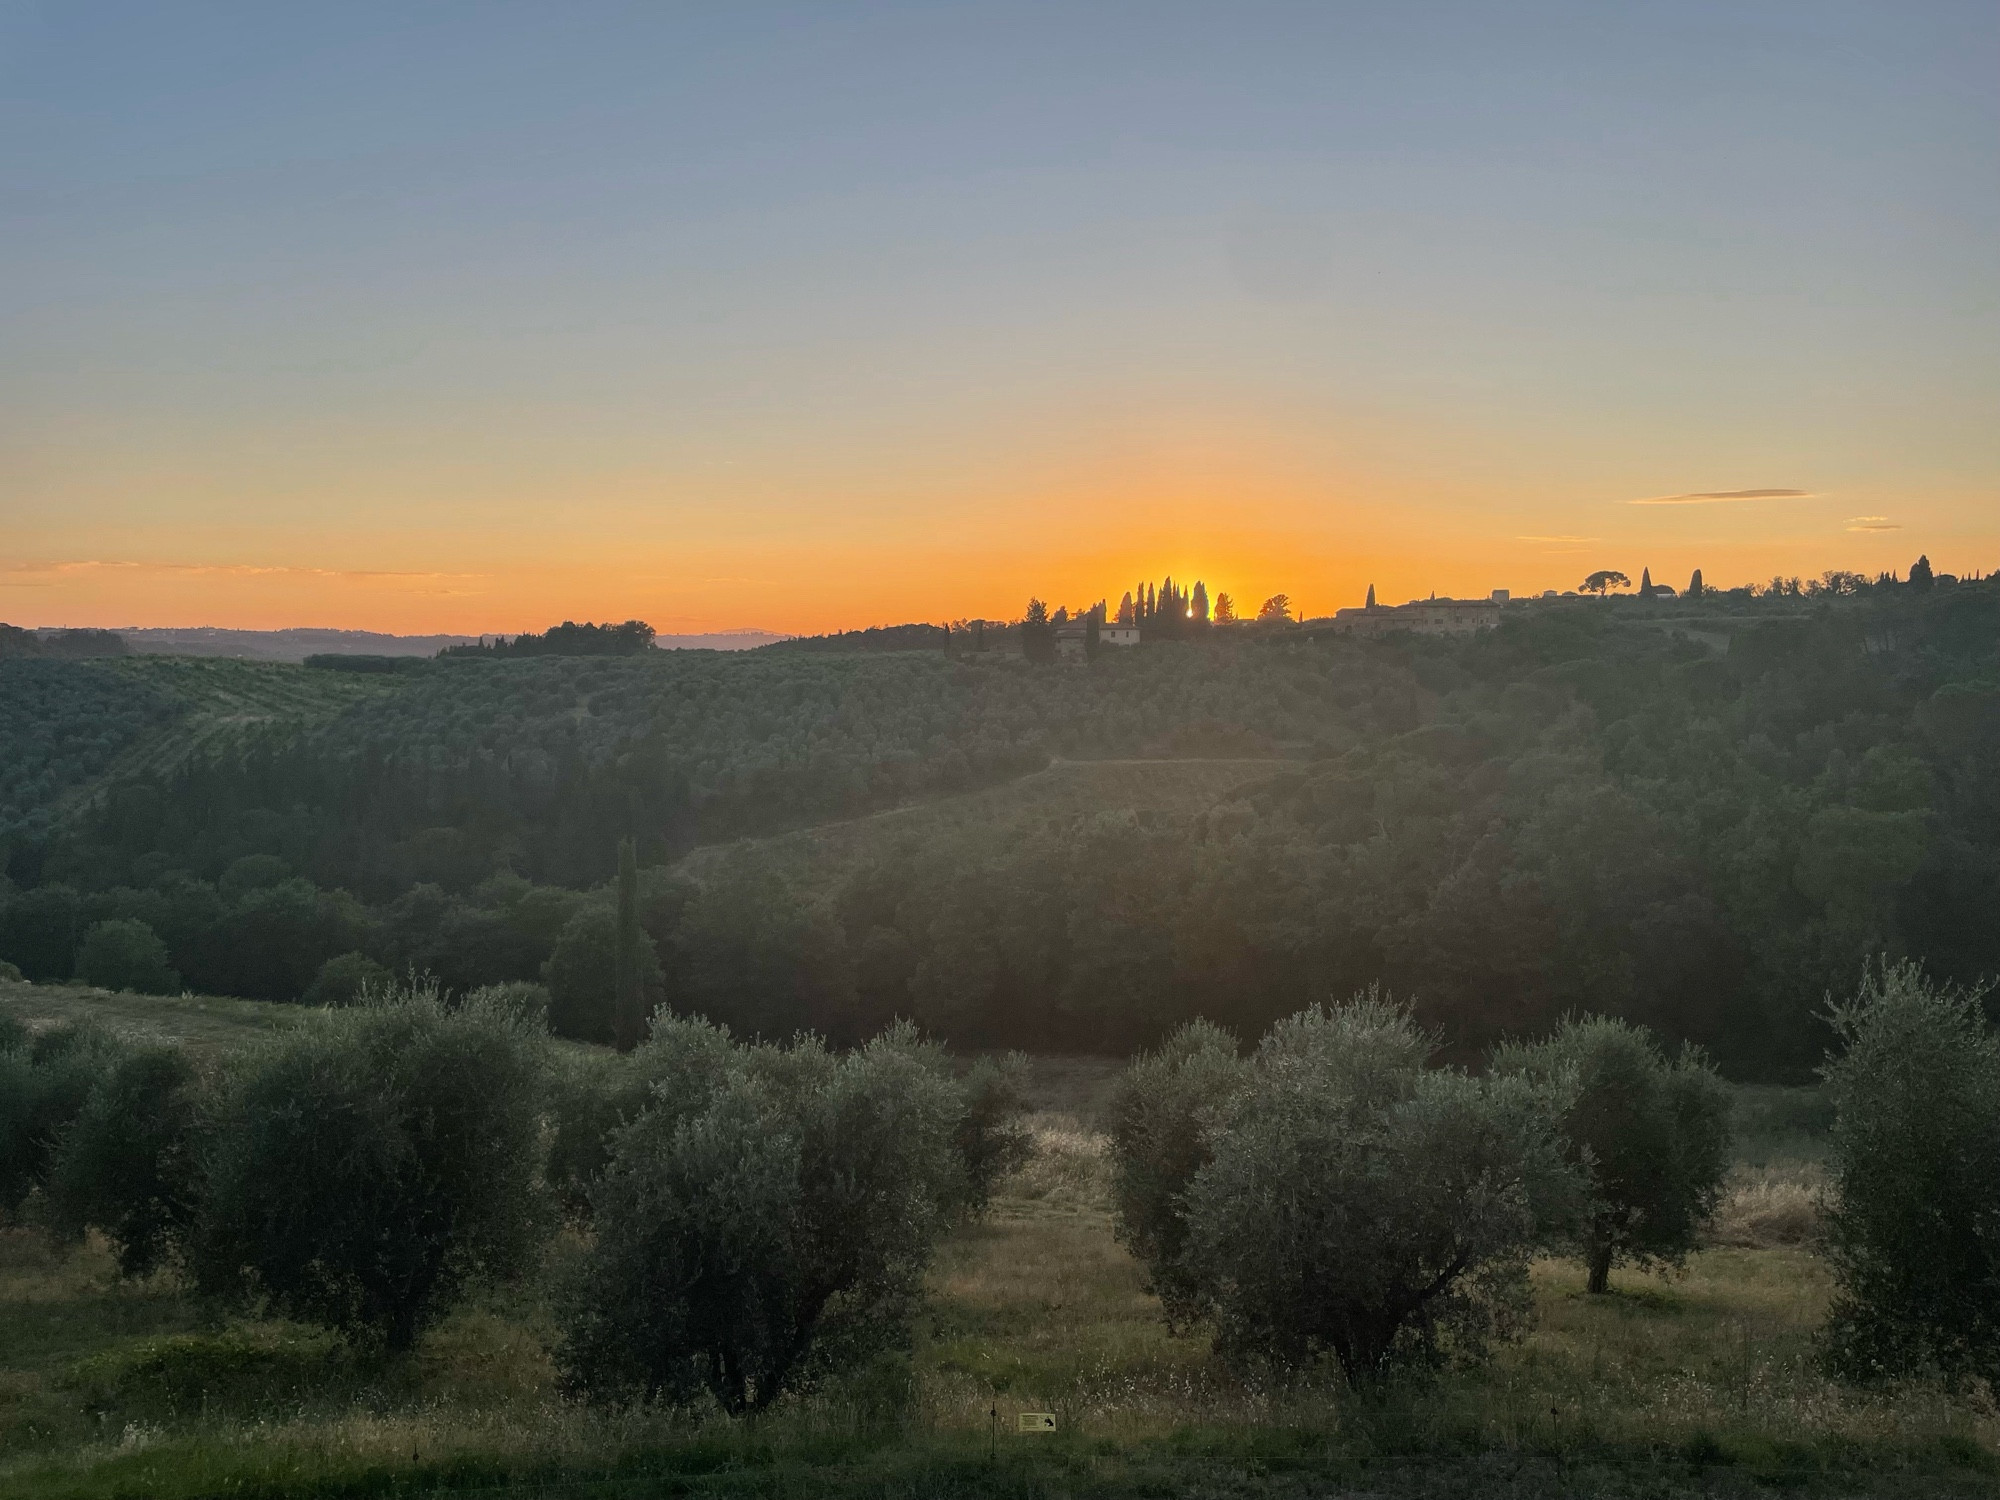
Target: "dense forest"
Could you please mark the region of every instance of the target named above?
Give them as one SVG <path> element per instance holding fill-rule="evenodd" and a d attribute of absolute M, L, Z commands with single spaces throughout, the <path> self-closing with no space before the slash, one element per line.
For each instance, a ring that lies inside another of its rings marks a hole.
<path fill-rule="evenodd" d="M 1549 601 L 1510 608 L 1501 627 L 1473 638 L 1353 640 L 1313 627 L 1165 642 L 1044 666 L 1005 650 L 950 649 L 564 655 L 474 652 L 374 676 L 271 667 L 260 691 L 317 678 L 298 710 L 220 715 L 163 660 L 0 662 L 0 836 L 8 841 L 0 955 L 36 978 L 68 978 L 85 936 L 101 923 L 145 924 L 178 982 L 198 989 L 292 1000 L 341 954 L 433 973 L 449 988 L 531 977 L 603 932 L 618 839 L 635 835 L 660 998 L 750 1032 L 865 1036 L 900 1014 L 961 1045 L 1125 1051 L 1198 1014 L 1250 1036 L 1304 1004 L 1381 980 L 1466 1055 L 1577 1010 L 1616 1014 L 1707 1043 L 1738 1074 L 1785 1077 L 1818 1059 L 1823 1001 L 1872 953 L 1919 956 L 1948 978 L 2000 970 L 2000 587 L 1990 581 L 1666 601 Z M 1041 816 L 961 819 L 827 867 L 774 834 L 1010 783 L 1059 759 L 1255 759 L 1225 791 L 1188 803 L 1136 806 L 1104 780 L 1101 804 Z"/>

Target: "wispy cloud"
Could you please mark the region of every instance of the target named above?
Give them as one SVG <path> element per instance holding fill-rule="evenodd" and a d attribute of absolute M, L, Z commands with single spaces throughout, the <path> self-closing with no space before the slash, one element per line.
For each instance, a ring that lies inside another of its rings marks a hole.
<path fill-rule="evenodd" d="M 1854 532 L 1882 532 L 1903 529 L 1899 524 L 1890 522 L 1886 517 L 1872 516 L 1850 518 L 1847 524 L 1847 530 Z"/>
<path fill-rule="evenodd" d="M 1635 499 L 1624 502 L 1631 505 L 1688 505 L 1814 498 L 1815 492 L 1785 488 L 1759 488 L 1729 491 L 1697 492 Z"/>
<path fill-rule="evenodd" d="M 331 569 L 280 565 L 167 563 L 124 560 L 82 559 L 51 562 L 23 562 L 10 564 L 0 570 L 7 575 L 32 578 L 57 577 L 99 571 L 110 571 L 178 576 L 257 577 L 297 577 L 361 581 L 392 580 L 415 582 L 469 581 L 486 579 L 488 574 L 415 571 Z"/>

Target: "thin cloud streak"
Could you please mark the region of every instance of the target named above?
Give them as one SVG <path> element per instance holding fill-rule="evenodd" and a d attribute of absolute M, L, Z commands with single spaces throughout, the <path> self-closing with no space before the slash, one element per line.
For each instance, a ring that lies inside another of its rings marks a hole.
<path fill-rule="evenodd" d="M 32 577 L 64 576 L 96 571 L 138 572 L 172 576 L 221 576 L 234 577 L 291 576 L 351 580 L 468 581 L 490 579 L 490 574 L 413 571 L 368 570 L 344 570 L 281 565 L 155 563 L 134 561 L 88 559 L 46 563 L 14 563 L 1 570 L 5 574 Z"/>
<path fill-rule="evenodd" d="M 1850 518 L 1846 529 L 1851 532 L 1883 532 L 1903 529 L 1900 524 L 1893 523 L 1884 517 L 1858 517 Z"/>
<path fill-rule="evenodd" d="M 1815 492 L 1783 488 L 1763 488 L 1731 491 L 1698 492 L 1634 499 L 1624 502 L 1636 506 L 1713 504 L 1785 499 L 1815 498 Z"/>

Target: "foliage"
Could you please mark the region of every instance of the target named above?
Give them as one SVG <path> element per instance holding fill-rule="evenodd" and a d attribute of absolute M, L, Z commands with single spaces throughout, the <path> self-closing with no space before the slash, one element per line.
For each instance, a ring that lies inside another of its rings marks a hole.
<path fill-rule="evenodd" d="M 1630 587 L 1631 581 L 1628 576 L 1619 571 L 1606 569 L 1593 572 L 1584 581 L 1581 586 L 1581 591 L 1604 596 L 1611 588 L 1623 588 Z"/>
<path fill-rule="evenodd" d="M 174 994 L 181 990 L 180 975 L 172 968 L 166 947 L 150 926 L 136 918 L 116 918 L 96 923 L 86 931 L 78 949 L 75 967 L 76 976 L 98 988 L 147 994 Z"/>
<path fill-rule="evenodd" d="M 658 1398 L 683 1405 L 706 1394 L 731 1413 L 756 1410 L 831 1370 L 850 1369 L 908 1338 L 908 1318 L 933 1246 L 962 1187 L 952 1137 L 963 1099 L 903 1031 L 839 1058 L 809 1038 L 786 1048 L 731 1049 L 712 1027 L 660 1018 L 639 1056 L 645 1069 L 662 1077 L 645 1111 L 615 1134 L 609 1164 L 591 1193 L 595 1239 L 572 1285 L 560 1358 L 570 1388 L 604 1399 Z"/>
<path fill-rule="evenodd" d="M 1277 1025 L 1258 1048 L 1250 1082 L 1237 1096 L 1185 1193 L 1187 1236 L 1181 1260 L 1190 1282 L 1216 1310 L 1218 1347 L 1228 1358 L 1300 1366 L 1332 1354 L 1349 1380 L 1371 1380 L 1396 1367 L 1427 1364 L 1444 1354 L 1478 1355 L 1490 1337 L 1514 1332 L 1528 1303 L 1527 1263 L 1532 1250 L 1569 1226 L 1580 1200 L 1581 1176 L 1563 1157 L 1555 1124 L 1563 1095 L 1519 1078 L 1478 1077 L 1424 1066 L 1432 1046 L 1405 1010 L 1368 995 L 1333 1011 L 1315 1007 Z"/>
<path fill-rule="evenodd" d="M 392 982 L 392 976 L 386 967 L 357 950 L 326 959 L 300 998 L 302 1004 L 320 1007 L 343 1007 L 356 1004 L 370 991 L 386 989 Z"/>
<path fill-rule="evenodd" d="M 1110 1110 L 1116 1165 L 1114 1195 L 1119 1239 L 1147 1269 L 1149 1289 L 1160 1298 L 1169 1328 L 1182 1329 L 1208 1310 L 1208 1291 L 1201 1273 L 1187 1262 L 1187 1193 L 1197 1173 L 1212 1160 L 1214 1139 L 1239 1096 L 1253 1081 L 1253 1069 L 1239 1057 L 1235 1040 L 1210 1023 L 1196 1021 L 1180 1029 L 1156 1051 L 1135 1059 L 1122 1076 Z"/>
<path fill-rule="evenodd" d="M 92 1090 L 84 1107 L 62 1136 L 46 1182 L 47 1219 L 58 1234 L 77 1239 L 88 1229 L 100 1230 L 113 1246 L 123 1275 L 142 1277 L 170 1259 L 189 1225 L 199 1199 L 198 1159 L 202 1118 L 198 1073 L 183 1049 L 155 1045 L 136 1049 L 115 1060 Z"/>
<path fill-rule="evenodd" d="M 543 972 L 550 998 L 549 1027 L 557 1035 L 591 1042 L 610 1042 L 615 1039 L 618 1013 L 620 924 L 616 909 L 594 902 L 577 910 L 564 926 Z M 663 991 L 664 976 L 651 941 L 642 932 L 629 940 L 639 992 L 657 999 Z"/>
<path fill-rule="evenodd" d="M 1832 1007 L 1830 1022 L 1844 1049 L 1823 1071 L 1836 1110 L 1830 1158 L 1834 1187 L 1826 1217 L 1826 1251 L 1838 1284 L 1825 1344 L 1834 1369 L 1851 1379 L 1868 1380 L 1935 1372 L 1954 1382 L 1975 1380 L 2000 1390 L 2000 1132 L 2000 1042 L 1984 1015 L 1981 990 L 1933 982 L 1912 962 L 1871 965 L 1854 997 Z"/>
<path fill-rule="evenodd" d="M 1496 1052 L 1491 1067 L 1499 1075 L 1521 1074 L 1543 1085 L 1574 1090 L 1560 1123 L 1569 1158 L 1583 1167 L 1589 1182 L 1588 1220 L 1581 1248 L 1589 1270 L 1589 1291 L 1604 1292 L 1614 1263 L 1682 1265 L 1718 1200 L 1731 1155 L 1731 1093 L 1697 1049 L 1684 1048 L 1670 1060 L 1649 1032 L 1613 1018 L 1567 1018 L 1552 1037 L 1538 1044 L 1505 1046 Z"/>
<path fill-rule="evenodd" d="M 1203 630 L 1173 616 L 1179 586 L 1141 590 L 1151 644 L 1057 673 L 1022 663 L 1012 635 L 983 651 L 700 653 L 450 660 L 383 677 L 172 659 L 1 663 L 0 778 L 26 775 L 0 897 L 0 956 L 40 980 L 68 978 L 80 933 L 106 919 L 145 921 L 194 991 L 296 999 L 330 958 L 357 951 L 392 971 L 433 973 L 449 993 L 540 976 L 567 921 L 611 895 L 618 838 L 636 828 L 642 921 L 673 984 L 674 1004 L 762 1036 L 810 1027 L 847 1042 L 903 1015 L 956 1045 L 1131 1052 L 1198 1015 L 1256 1035 L 1310 994 L 1345 993 L 1378 979 L 1409 995 L 1458 1060 L 1587 1008 L 1702 1044 L 1732 1072 L 1803 1077 L 1826 1043 L 1818 1003 L 1872 952 L 1923 956 L 1938 976 L 1968 982 L 2000 965 L 2000 584 L 1938 581 L 1929 589 L 1853 580 L 1771 600 L 1709 589 L 1696 604 L 1629 598 L 1510 605 L 1499 628 L 1470 638 L 1362 641 L 1317 630 Z M 1049 763 L 1162 756 L 1262 756 L 1269 768 L 1215 805 L 1151 806 L 1104 778 L 1105 801 L 1037 822 L 966 819 L 932 846 L 909 848 L 879 819 L 882 859 L 828 876 L 755 842 L 688 862 L 701 876 L 656 903 L 666 865 L 696 842 L 729 841 L 989 787 Z M 285 878 L 254 887 L 232 875 L 245 857 L 282 861 Z"/>
<path fill-rule="evenodd" d="M 616 929 L 614 934 L 612 1032 L 618 1052 L 630 1053 L 642 1039 L 646 1016 L 651 1008 L 646 1003 L 647 972 L 641 954 L 651 954 L 654 971 L 658 969 L 657 954 L 641 930 L 638 908 L 638 876 L 634 843 L 629 837 L 619 841 L 616 887 Z"/>
<path fill-rule="evenodd" d="M 1034 1140 L 1021 1121 L 1027 1104 L 1020 1085 L 1027 1060 L 1017 1052 L 998 1059 L 978 1058 L 959 1080 L 964 1103 L 953 1131 L 953 1146 L 960 1163 L 962 1182 L 959 1198 L 962 1211 L 975 1217 L 986 1212 L 997 1184 L 1024 1165 L 1034 1155 Z M 941 1064 L 946 1062 L 941 1049 L 931 1049 Z"/>
<path fill-rule="evenodd" d="M 464 997 L 464 1004 L 470 1008 L 488 1009 L 511 1017 L 531 1033 L 538 1035 L 547 1032 L 551 997 L 545 985 L 527 981 L 508 981 L 476 988 Z"/>
<path fill-rule="evenodd" d="M 651 650 L 656 631 L 644 621 L 630 620 L 618 625 L 564 622 L 541 633 L 523 633 L 512 638 L 500 637 L 469 644 L 445 647 L 439 654 L 445 656 L 525 657 L 530 656 L 627 656 Z"/>
<path fill-rule="evenodd" d="M 66 629 L 38 632 L 0 622 L 0 659 L 41 657 L 74 658 L 121 656 L 129 653 L 129 646 L 123 637 L 114 631 L 95 629 Z"/>
<path fill-rule="evenodd" d="M 110 1034 L 92 1024 L 72 1022 L 48 1028 L 30 1038 L 17 1024 L 0 1031 L 0 1218 L 18 1215 L 30 1193 L 42 1184 L 66 1131 L 86 1107 L 99 1082 L 122 1050 Z"/>
<path fill-rule="evenodd" d="M 535 1039 L 516 1017 L 497 1007 L 445 1008 L 434 990 L 406 989 L 365 1006 L 323 1013 L 250 1057 L 221 1103 L 189 1260 L 200 1290 L 224 1301 L 260 1300 L 291 1316 L 405 1351 L 471 1280 L 508 1277 L 528 1265 L 543 1223 L 539 1186 L 542 1065 Z"/>

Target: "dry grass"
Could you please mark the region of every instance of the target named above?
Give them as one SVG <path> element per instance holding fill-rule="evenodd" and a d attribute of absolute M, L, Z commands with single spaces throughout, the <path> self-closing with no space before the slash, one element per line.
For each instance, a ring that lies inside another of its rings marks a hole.
<path fill-rule="evenodd" d="M 1708 1238 L 1714 1245 L 1741 1248 L 1804 1247 L 1812 1242 L 1817 1232 L 1826 1183 L 1825 1169 L 1816 1162 L 1790 1162 L 1757 1167 L 1739 1165 L 1733 1168 L 1722 1199 L 1709 1225 Z"/>
<path fill-rule="evenodd" d="M 70 1021 L 91 1020 L 132 1041 L 171 1041 L 204 1051 L 229 1050 L 294 1023 L 307 1012 L 299 1006 L 211 996 L 154 996 L 102 990 L 82 985 L 48 985 L 0 980 L 0 1013 L 9 1014 L 33 1030 Z"/>
<path fill-rule="evenodd" d="M 1103 1212 L 1108 1210 L 1111 1167 L 1110 1145 L 1107 1136 L 1072 1115 L 1059 1112 L 1037 1112 L 1028 1121 L 1036 1152 L 1029 1162 L 998 1186 L 995 1209 L 1003 1215 L 1028 1209 Z"/>

